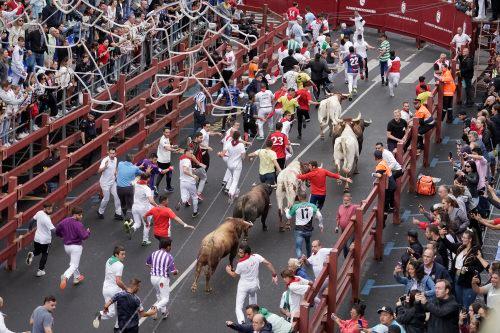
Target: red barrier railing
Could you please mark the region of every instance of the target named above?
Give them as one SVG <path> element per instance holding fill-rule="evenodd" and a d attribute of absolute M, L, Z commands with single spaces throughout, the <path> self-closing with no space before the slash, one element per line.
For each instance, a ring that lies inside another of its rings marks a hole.
<path fill-rule="evenodd" d="M 97 128 L 101 128 L 101 134 L 75 151 L 68 154 L 68 146 L 78 141 L 79 132 L 49 147 L 47 138 L 49 134 L 87 114 L 91 108 L 89 95 L 84 94 L 84 106 L 66 116 L 49 124 L 47 115 L 43 118 L 41 129 L 11 147 L 0 149 L 1 161 L 20 151 L 36 140 L 41 140 L 43 149 L 31 159 L 6 173 L 1 174 L 2 185 L 8 185 L 8 193 L 0 196 L 0 211 L 7 210 L 7 221 L 0 229 L 0 239 L 6 239 L 6 246 L 0 250 L 0 263 L 6 260 L 8 269 L 16 269 L 16 254 L 23 248 L 30 245 L 34 237 L 33 231 L 16 240 L 16 230 L 26 224 L 42 206 L 44 202 L 62 202 L 52 216 L 52 220 L 56 223 L 69 214 L 71 208 L 83 203 L 99 192 L 100 188 L 98 183 L 89 184 L 85 191 L 69 202 L 64 202 L 72 191 L 96 174 L 100 161 L 94 163 L 71 179 L 67 179 L 67 169 L 73 166 L 89 153 L 100 148 L 101 156 L 106 156 L 109 141 L 117 139 L 121 142 L 117 147 L 117 155 L 122 155 L 134 148 L 140 148 L 133 158 L 137 161 L 156 148 L 158 140 L 148 144 L 146 140 L 151 135 L 171 123 L 171 135 L 175 138 L 181 128 L 192 121 L 192 111 L 181 117 L 182 112 L 193 107 L 194 102 L 192 97 L 182 99 L 181 88 L 194 86 L 198 81 L 191 79 L 175 79 L 173 92 L 148 104 L 146 100 L 150 92 L 148 90 L 128 100 L 125 92 L 148 80 L 152 80 L 157 73 L 161 73 L 167 66 L 176 65 L 183 74 L 186 55 L 177 55 L 169 59 L 161 61 L 153 59 L 149 70 L 127 81 L 125 75 L 121 75 L 117 83 L 111 87 L 112 94 L 116 94 L 120 103 L 124 106 L 102 116 L 96 122 Z M 277 65 L 277 59 L 271 59 L 285 37 L 286 23 L 280 24 L 276 27 L 270 22 L 261 37 L 251 46 L 264 51 L 259 56 L 259 62 L 268 61 L 270 70 Z M 17 202 L 55 176 L 58 177 L 59 187 L 45 198 L 21 213 L 17 209 Z M 59 163 L 42 172 L 23 184 L 18 184 L 17 176 L 39 164 L 48 156 L 50 150 L 59 149 Z M 208 78 L 217 73 L 217 66 L 209 67 L 207 60 L 201 60 L 194 65 L 197 78 Z M 235 72 L 233 77 L 240 78 L 247 68 L 243 64 L 243 58 L 248 50 L 244 48 L 239 48 L 235 53 L 237 63 L 241 64 Z M 172 100 L 173 110 L 168 114 L 160 117 L 155 113 L 158 107 Z M 204 47 L 215 45 L 220 36 L 215 35 L 202 41 Z M 131 137 L 125 139 L 125 130 L 137 125 L 138 131 Z M 208 89 L 211 94 L 215 92 L 223 86 L 219 83 Z M 261 11 L 265 20 L 269 12 L 265 6 Z M 126 114 L 130 109 L 139 107 L 139 111 L 132 114 Z M 107 99 L 107 92 L 103 92 L 96 98 Z M 166 83 L 166 79 L 158 82 L 160 87 Z M 146 118 L 154 116 L 153 122 L 149 123 Z M 110 124 L 113 116 L 116 123 Z"/>

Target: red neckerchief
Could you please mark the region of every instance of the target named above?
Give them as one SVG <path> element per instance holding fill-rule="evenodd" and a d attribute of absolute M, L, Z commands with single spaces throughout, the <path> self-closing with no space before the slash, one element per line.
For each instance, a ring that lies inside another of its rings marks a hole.
<path fill-rule="evenodd" d="M 185 154 L 184 154 L 180 156 L 179 160 L 187 159 L 191 159 Z"/>
<path fill-rule="evenodd" d="M 282 52 L 286 49 L 288 49 L 287 46 L 281 46 L 279 50 Z"/>
<path fill-rule="evenodd" d="M 240 257 L 239 262 L 242 262 L 250 258 L 251 255 L 250 254 L 246 254 L 241 258 Z"/>
<path fill-rule="evenodd" d="M 148 183 L 148 181 L 146 180 L 139 180 L 138 179 L 137 184 L 142 185 L 147 185 Z"/>
<path fill-rule="evenodd" d="M 299 282 L 300 280 L 300 278 L 294 276 L 288 284 L 287 282 L 287 288 L 289 288 L 290 284 L 294 283 L 295 282 Z"/>
<path fill-rule="evenodd" d="M 287 94 L 287 99 L 290 100 L 294 98 L 295 97 L 293 97 L 289 94 Z"/>
<path fill-rule="evenodd" d="M 284 118 L 283 118 L 279 120 L 281 121 L 279 122 L 283 123 L 289 121 L 288 119 Z"/>
<path fill-rule="evenodd" d="M 261 92 L 266 92 L 267 89 L 265 88 L 261 88 Z"/>
<path fill-rule="evenodd" d="M 231 142 L 233 147 L 237 145 L 239 142 L 239 140 L 232 140 Z"/>
<path fill-rule="evenodd" d="M 302 49 L 301 47 L 300 53 L 303 54 L 308 50 L 306 49 L 308 48 L 304 47 Z"/>

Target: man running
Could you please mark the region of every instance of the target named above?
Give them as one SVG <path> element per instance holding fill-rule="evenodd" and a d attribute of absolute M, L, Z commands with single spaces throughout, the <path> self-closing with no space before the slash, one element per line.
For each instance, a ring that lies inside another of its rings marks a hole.
<path fill-rule="evenodd" d="M 354 46 L 349 46 L 349 54 L 343 58 L 342 63 L 347 63 L 347 74 L 348 84 L 349 96 L 349 100 L 352 101 L 352 96 L 357 94 L 357 82 L 363 61 L 360 55 L 355 53 Z"/>
<path fill-rule="evenodd" d="M 352 179 L 344 177 L 339 174 L 333 173 L 329 171 L 318 166 L 318 161 L 310 161 L 309 166 L 311 171 L 307 173 L 297 175 L 297 178 L 301 180 L 309 180 L 311 184 L 311 192 L 310 203 L 314 204 L 321 210 L 324 204 L 326 197 L 326 178 L 329 177 L 341 180 L 352 184 Z"/>
<path fill-rule="evenodd" d="M 368 79 L 368 71 L 369 71 L 368 67 L 367 50 L 370 49 L 374 49 L 374 47 L 368 44 L 364 39 L 362 34 L 358 34 L 353 46 L 354 46 L 355 52 L 357 54 L 363 59 L 363 64 L 362 66 L 364 70 L 364 78 L 361 71 L 361 79 L 369 80 Z"/>
<path fill-rule="evenodd" d="M 241 324 L 245 322 L 245 317 L 243 311 L 243 307 L 247 296 L 249 296 L 249 304 L 257 304 L 257 292 L 260 288 L 259 277 L 259 265 L 262 263 L 269 269 L 272 274 L 272 280 L 275 285 L 278 281 L 276 272 L 272 264 L 259 254 L 252 254 L 251 247 L 240 245 L 238 251 L 238 255 L 240 258 L 235 270 L 233 272 L 231 265 L 226 265 L 226 271 L 232 278 L 240 277 L 237 288 L 236 303 L 235 311 L 236 311 L 237 322 Z"/>
<path fill-rule="evenodd" d="M 303 191 L 299 191 L 297 195 L 300 202 L 295 203 L 290 209 L 286 208 L 285 211 L 287 219 L 295 218 L 295 249 L 297 258 L 301 258 L 303 253 L 302 250 L 302 245 L 305 241 L 306 252 L 308 257 L 311 256 L 311 238 L 314 227 L 313 228 L 312 222 L 314 218 L 318 219 L 321 232 L 323 232 L 323 224 L 322 222 L 323 218 L 321 213 L 316 205 L 311 203 L 307 202 L 307 194 Z"/>
<path fill-rule="evenodd" d="M 50 216 L 53 211 L 53 204 L 46 201 L 43 205 L 43 210 L 38 211 L 33 218 L 36 222 L 36 228 L 33 245 L 34 247 L 33 251 L 28 252 L 26 260 L 26 265 L 31 265 L 34 257 L 41 254 L 38 271 L 35 276 L 40 277 L 45 275 L 45 267 L 47 260 L 52 238 L 52 233 L 55 229 Z"/>
<path fill-rule="evenodd" d="M 390 57 L 390 44 L 388 40 L 387 41 L 387 36 L 383 33 L 381 33 L 379 37 L 380 44 L 378 48 L 379 54 L 380 73 L 381 77 L 381 81 L 382 87 L 385 83 L 386 87 L 388 84 L 388 80 L 386 80 L 388 65 L 388 61 Z"/>
<path fill-rule="evenodd" d="M 160 239 L 159 250 L 155 251 L 147 258 L 146 265 L 150 267 L 151 283 L 156 292 L 156 296 L 157 300 L 153 306 L 161 312 L 161 319 L 166 319 L 169 313 L 167 307 L 170 294 L 170 276 L 179 274 L 175 266 L 173 256 L 170 254 L 172 241 L 170 238 Z M 156 320 L 156 314 L 154 318 Z"/>
<path fill-rule="evenodd" d="M 265 149 L 259 149 L 247 155 L 247 156 L 251 158 L 255 157 L 259 157 L 259 178 L 262 183 L 267 183 L 271 185 L 274 185 L 276 181 L 276 173 L 281 172 L 281 168 L 277 161 L 277 156 L 276 152 L 272 150 L 273 144 L 273 140 L 266 140 L 266 144 Z"/>
<path fill-rule="evenodd" d="M 197 192 L 198 198 L 201 202 L 204 199 L 202 194 L 207 180 L 206 165 L 202 163 L 203 157 L 203 135 L 201 132 L 197 132 L 194 136 L 192 141 L 188 144 L 192 147 L 192 154 L 191 158 L 193 173 L 198 176 L 198 181 Z"/>
<path fill-rule="evenodd" d="M 191 199 L 193 207 L 193 211 L 192 216 L 194 218 L 198 216 L 198 196 L 197 192 L 196 185 L 198 178 L 193 172 L 192 164 L 189 155 L 193 153 L 192 148 L 188 146 L 185 150 L 183 155 L 180 156 L 179 161 L 180 183 L 180 187 L 181 197 L 175 208 L 179 210 L 182 203 L 186 207 L 190 206 L 189 201 Z"/>
<path fill-rule="evenodd" d="M 84 277 L 79 270 L 79 264 L 83 248 L 82 244 L 90 235 L 90 228 L 85 229 L 82 222 L 83 216 L 83 209 L 79 207 L 73 207 L 71 210 L 71 216 L 64 219 L 56 226 L 56 235 L 61 238 L 63 238 L 65 253 L 70 256 L 70 264 L 68 269 L 61 276 L 60 289 L 64 290 L 66 287 L 68 279 L 73 275 L 73 284 L 77 285 L 83 281 Z"/>
<path fill-rule="evenodd" d="M 261 83 L 260 91 L 255 95 L 255 102 L 257 106 L 258 113 L 257 117 L 258 135 L 256 139 L 260 140 L 264 140 L 264 124 L 267 120 L 269 128 L 269 131 L 272 131 L 273 125 L 273 121 L 270 115 L 272 113 L 273 109 L 274 96 L 272 92 L 266 88 L 266 83 Z"/>
<path fill-rule="evenodd" d="M 105 303 L 109 301 L 116 294 L 127 289 L 127 287 L 122 280 L 124 266 L 123 263 L 126 255 L 124 246 L 119 245 L 114 248 L 112 256 L 106 261 L 105 268 L 105 277 L 102 291 Z M 96 316 L 93 322 L 94 328 L 99 328 L 101 320 L 105 320 L 112 319 L 116 313 L 116 305 L 113 304 L 107 313 L 101 311 L 97 312 Z M 115 331 L 118 330 L 118 319 L 117 319 L 114 327 Z"/>
<path fill-rule="evenodd" d="M 129 238 L 131 238 L 132 234 L 142 226 L 143 226 L 143 235 L 142 246 L 147 246 L 152 243 L 149 239 L 150 221 L 144 218 L 145 213 L 153 206 L 158 206 L 154 200 L 154 194 L 148 185 L 149 181 L 149 175 L 144 173 L 140 175 L 140 178 L 134 182 L 134 196 L 132 210 L 133 220 L 128 220 L 124 222 L 125 232 L 129 234 Z"/>
<path fill-rule="evenodd" d="M 171 152 L 178 152 L 178 147 L 175 145 L 171 145 L 170 140 L 170 134 L 171 130 L 168 128 L 164 128 L 162 137 L 160 139 L 157 150 L 158 162 L 158 167 L 163 170 L 167 170 L 169 171 L 165 174 L 166 178 L 166 190 L 169 194 L 174 191 L 174 189 L 171 184 L 172 175 L 171 160 Z M 164 174 L 161 173 L 157 175 L 155 187 L 156 186 L 158 193 L 159 191 L 159 186 L 163 178 Z"/>
<path fill-rule="evenodd" d="M 132 183 L 138 175 L 143 174 L 140 168 L 132 163 L 132 155 L 127 154 L 124 161 L 119 161 L 117 169 L 117 192 L 119 197 L 122 210 L 122 216 L 126 219 L 127 212 L 131 211 L 132 205 L 133 204 L 134 190 Z M 151 172 L 147 168 L 146 172 Z"/>
<path fill-rule="evenodd" d="M 228 144 L 226 144 L 223 151 L 219 153 L 219 156 L 225 158 L 227 165 L 227 169 L 230 175 L 224 188 L 224 192 L 228 194 L 231 202 L 239 194 L 238 184 L 241 173 L 242 167 L 242 162 L 245 157 L 246 153 L 244 144 L 240 140 L 240 135 L 239 131 L 234 131 L 231 142 Z"/>
<path fill-rule="evenodd" d="M 171 227 L 170 221 L 173 220 L 180 224 L 185 228 L 195 229 L 194 226 L 190 225 L 186 223 L 173 212 L 168 206 L 168 197 L 164 195 L 159 197 L 159 205 L 150 209 L 143 217 L 145 221 L 151 216 L 153 224 L 153 233 L 155 238 L 159 241 L 171 237 L 170 225 Z"/>
<path fill-rule="evenodd" d="M 296 92 L 298 99 L 297 99 L 299 106 L 297 110 L 298 130 L 298 137 L 299 141 L 302 137 L 302 128 L 306 129 L 306 122 L 308 122 L 310 118 L 309 111 L 310 113 L 310 105 L 319 105 L 319 102 L 313 101 L 309 88 L 305 87 L 300 89 Z"/>
<path fill-rule="evenodd" d="M 285 134 L 281 133 L 283 126 L 279 121 L 276 125 L 276 131 L 269 136 L 269 138 L 273 143 L 272 150 L 276 153 L 277 157 L 277 161 L 281 169 L 284 169 L 286 164 L 286 151 L 290 146 L 288 138 Z"/>
<path fill-rule="evenodd" d="M 97 214 L 99 219 L 104 219 L 104 215 L 103 215 L 110 198 L 110 194 L 113 196 L 115 208 L 115 214 L 114 218 L 118 220 L 123 220 L 121 205 L 117 192 L 116 178 L 117 170 L 117 166 L 118 162 L 116 156 L 116 148 L 108 148 L 108 156 L 102 160 L 98 171 L 101 175 L 99 182 L 103 195 Z"/>
<path fill-rule="evenodd" d="M 218 132 L 211 131 L 210 126 L 211 128 L 211 124 L 208 122 L 204 122 L 200 131 L 203 137 L 201 145 L 202 149 L 202 158 L 201 162 L 206 166 L 205 169 L 207 172 L 210 164 L 210 156 L 209 152 L 213 150 L 210 146 L 210 136 L 216 135 L 222 137 L 222 133 Z"/>
<path fill-rule="evenodd" d="M 139 333 L 139 319 L 142 317 L 148 317 L 153 316 L 158 312 L 155 306 L 145 312 L 142 303 L 137 294 L 138 293 L 141 281 L 135 278 L 131 280 L 127 289 L 116 294 L 107 302 L 104 304 L 103 313 L 107 313 L 112 304 L 116 303 L 116 309 L 118 320 L 118 329 L 114 332 L 129 333 Z"/>
<path fill-rule="evenodd" d="M 388 61 L 388 70 L 387 79 L 389 83 L 389 92 L 391 97 L 394 97 L 394 87 L 397 87 L 400 79 L 401 61 L 399 57 L 395 55 L 395 51 L 391 49 L 390 53 L 390 57 Z"/>

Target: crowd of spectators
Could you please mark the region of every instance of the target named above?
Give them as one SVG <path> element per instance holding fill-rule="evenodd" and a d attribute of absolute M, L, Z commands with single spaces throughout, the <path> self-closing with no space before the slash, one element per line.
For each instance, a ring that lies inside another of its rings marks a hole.
<path fill-rule="evenodd" d="M 497 20 L 499 9 L 500 11 L 500 6 L 496 0 L 455 0 L 454 2 L 457 9 L 463 12 L 468 15 L 473 17 L 478 20 L 487 20 L 486 11 L 488 8 L 491 9 L 492 13 L 490 20 L 493 21 Z"/>

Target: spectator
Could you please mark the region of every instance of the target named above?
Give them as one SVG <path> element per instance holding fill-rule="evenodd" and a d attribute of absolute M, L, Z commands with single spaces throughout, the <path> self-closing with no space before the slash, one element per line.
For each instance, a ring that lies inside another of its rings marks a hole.
<path fill-rule="evenodd" d="M 290 308 L 289 312 L 292 319 L 298 316 L 299 307 L 303 297 L 309 288 L 313 284 L 312 282 L 296 276 L 291 270 L 287 269 L 281 272 L 281 276 L 286 284 L 289 292 L 289 302 Z"/>
<path fill-rule="evenodd" d="M 266 308 L 257 306 L 256 304 L 251 304 L 246 307 L 246 316 L 251 322 L 256 314 L 261 314 L 270 325 L 271 325 L 273 333 L 289 333 L 291 329 L 291 323 L 283 318 L 275 314 L 270 312 Z"/>
<path fill-rule="evenodd" d="M 489 308 L 493 308 L 498 309 L 500 305 L 500 270 L 493 270 L 490 275 L 490 283 L 480 287 L 480 280 L 478 276 L 474 276 L 471 281 L 472 285 L 472 288 L 476 294 L 482 295 L 486 295 L 486 303 Z"/>
<path fill-rule="evenodd" d="M 409 294 L 409 292 L 413 290 L 417 290 L 425 294 L 429 298 L 433 298 L 435 294 L 434 286 L 434 282 L 430 276 L 425 274 L 424 267 L 421 261 L 414 260 L 410 260 L 407 265 L 407 277 L 401 276 L 403 270 L 401 266 L 397 265 L 394 270 L 394 277 L 397 282 L 405 285 L 405 294 Z"/>
<path fill-rule="evenodd" d="M 352 203 L 352 195 L 349 193 L 343 193 L 343 201 L 341 205 L 340 204 L 337 210 L 336 221 L 335 233 L 338 233 L 339 227 L 342 233 L 347 228 L 353 217 L 355 217 L 356 211 L 359 206 Z M 350 244 L 354 241 L 354 235 L 345 243 L 343 250 L 344 257 L 347 257 L 348 251 L 349 253 L 349 248 Z"/>
<path fill-rule="evenodd" d="M 325 262 L 332 248 L 323 248 L 319 240 L 314 240 L 312 243 L 312 255 L 308 258 L 304 256 L 300 259 L 306 264 L 311 265 L 314 273 L 315 278 L 318 278 L 323 268 Z"/>
<path fill-rule="evenodd" d="M 419 291 L 417 290 L 412 290 L 404 296 L 400 297 L 396 304 L 396 318 L 397 322 L 401 324 L 407 333 L 420 333 L 425 331 L 425 313 L 421 307 L 416 307 L 415 296 Z"/>
<path fill-rule="evenodd" d="M 411 258 L 416 259 L 420 259 L 422 255 L 423 251 L 423 247 L 418 239 L 418 231 L 412 229 L 407 232 L 407 238 L 408 244 L 407 251 L 401 256 L 401 260 L 403 272 L 406 272 L 406 266 L 408 262 L 409 262 Z"/>
<path fill-rule="evenodd" d="M 269 324 L 262 314 L 255 314 L 252 319 L 252 324 L 237 324 L 227 320 L 226 325 L 232 329 L 242 333 L 272 333 L 274 332 L 270 323 Z"/>
<path fill-rule="evenodd" d="M 448 196 L 442 200 L 442 206 L 444 210 L 448 215 L 449 221 L 449 226 L 453 232 L 457 235 L 459 235 L 463 233 L 469 225 L 469 221 L 467 217 L 467 213 L 459 208 L 457 201 Z"/>
<path fill-rule="evenodd" d="M 310 281 L 314 281 L 308 274 L 306 270 L 302 267 L 302 263 L 299 259 L 295 258 L 289 258 L 287 268 L 293 272 L 297 276 Z"/>
<path fill-rule="evenodd" d="M 54 296 L 47 296 L 44 300 L 43 305 L 37 307 L 33 312 L 30 319 L 30 323 L 32 326 L 32 333 L 52 332 L 53 328 L 53 321 L 54 323 L 53 312 L 56 307 L 56 300 Z"/>
<path fill-rule="evenodd" d="M 352 306 L 350 313 L 350 320 L 342 320 L 334 313 L 331 314 L 331 318 L 336 322 L 340 329 L 340 333 L 355 333 L 359 332 L 359 328 L 368 328 L 368 323 L 364 316 L 365 311 L 366 307 L 364 304 L 357 303 Z"/>
<path fill-rule="evenodd" d="M 399 327 L 402 333 L 406 333 L 405 329 L 403 328 L 401 324 L 396 321 L 392 307 L 384 306 L 377 310 L 377 312 L 379 315 L 380 324 L 378 324 L 374 327 L 361 330 L 364 332 L 370 332 L 376 333 L 383 332 L 387 332 L 389 326 L 394 325 Z"/>
<path fill-rule="evenodd" d="M 473 58 L 469 54 L 469 48 L 463 48 L 459 56 L 457 51 L 458 59 L 459 63 L 460 75 L 464 82 L 465 95 L 466 99 L 466 106 L 473 106 L 472 85 L 472 79 L 474 75 L 474 62 Z M 457 48 L 459 51 L 460 46 L 469 42 L 470 42 L 470 37 L 462 32 L 462 28 L 457 28 L 457 35 L 452 39 L 456 42 Z"/>
<path fill-rule="evenodd" d="M 459 305 L 452 293 L 451 284 L 446 280 L 439 280 L 436 284 L 436 297 L 433 301 L 428 301 L 424 294 L 417 294 L 415 298 L 417 302 L 417 306 L 422 306 L 425 311 L 430 313 L 427 328 L 428 333 L 458 332 L 459 310 Z"/>
<path fill-rule="evenodd" d="M 387 147 L 388 151 L 392 153 L 396 150 L 398 142 L 404 143 L 402 140 L 406 133 L 406 130 L 408 127 L 406 120 L 402 119 L 401 112 L 400 110 L 396 110 L 392 113 L 394 114 L 394 118 L 390 120 L 387 126 Z"/>
<path fill-rule="evenodd" d="M 434 261 L 436 256 L 434 250 L 429 248 L 424 250 L 423 255 L 423 266 L 425 274 L 429 276 L 433 280 L 434 284 L 437 280 L 442 280 L 444 279 L 450 281 L 448 282 L 453 282 L 446 268 L 442 265 Z M 445 244 L 440 243 L 441 246 Z M 434 226 L 435 230 L 437 228 Z"/>
<path fill-rule="evenodd" d="M 376 164 L 375 168 L 375 172 L 371 174 L 373 177 L 380 178 L 384 175 L 386 175 L 388 179 L 388 185 L 385 191 L 384 214 L 386 217 L 388 213 L 393 212 L 394 208 L 393 209 L 394 203 L 394 194 L 396 187 L 396 183 L 392 174 L 391 169 L 387 163 L 383 158 L 383 153 L 377 150 L 374 153 L 374 157 Z M 385 219 L 384 221 L 384 227 L 385 225 Z"/>
<path fill-rule="evenodd" d="M 424 104 L 421 99 L 416 98 L 414 101 L 414 106 L 416 111 L 414 116 L 419 119 L 418 138 L 417 148 L 422 150 L 424 146 L 423 135 L 432 129 L 435 125 L 435 121 L 432 115 Z"/>

